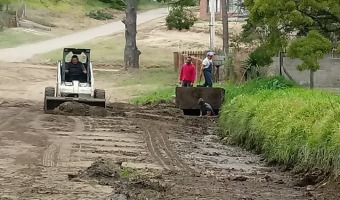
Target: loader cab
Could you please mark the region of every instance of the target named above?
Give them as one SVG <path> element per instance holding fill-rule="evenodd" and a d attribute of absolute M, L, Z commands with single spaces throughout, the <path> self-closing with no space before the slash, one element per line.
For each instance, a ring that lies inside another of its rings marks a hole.
<path fill-rule="evenodd" d="M 70 62 L 71 62 L 71 58 L 73 55 L 77 55 L 79 59 L 79 63 L 80 62 L 85 66 L 87 73 L 82 75 L 84 77 L 81 77 L 83 81 L 82 80 L 81 84 L 88 84 L 88 86 L 91 86 L 91 71 L 92 71 L 90 67 L 91 67 L 90 56 L 90 49 L 81 49 L 69 48 L 65 48 L 63 52 L 63 59 L 62 59 L 60 67 L 61 67 L 60 71 L 61 81 L 62 83 L 71 82 L 72 82 L 68 76 L 65 72 L 66 65 Z"/>

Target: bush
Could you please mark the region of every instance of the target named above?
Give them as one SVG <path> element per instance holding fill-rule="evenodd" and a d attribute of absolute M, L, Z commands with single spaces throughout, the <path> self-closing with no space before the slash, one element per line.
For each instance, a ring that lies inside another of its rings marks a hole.
<path fill-rule="evenodd" d="M 340 108 L 340 100 L 339 96 L 324 92 L 307 90 L 300 88 L 287 88 L 294 85 L 287 84 L 283 87 L 269 87 L 264 86 L 265 89 L 255 89 L 256 84 L 261 88 L 263 82 L 270 83 L 270 78 L 265 81 L 259 80 L 231 89 L 235 97 L 226 103 L 222 108 L 219 124 L 222 136 L 224 136 L 229 143 L 238 145 L 248 150 L 252 150 L 258 153 L 264 154 L 268 162 L 282 164 L 293 169 L 311 171 L 315 169 L 319 169 L 326 173 L 330 173 L 336 177 L 340 174 Z M 272 82 L 279 79 L 274 78 Z"/>
<path fill-rule="evenodd" d="M 104 3 L 110 4 L 110 8 L 118 10 L 124 10 L 126 7 L 125 1 L 123 0 L 99 0 Z"/>
<path fill-rule="evenodd" d="M 114 19 L 114 17 L 112 13 L 107 10 L 103 9 L 99 10 L 93 10 L 91 11 L 87 14 L 85 14 L 91 18 L 98 20 L 101 20 Z"/>
<path fill-rule="evenodd" d="M 192 12 L 182 7 L 173 7 L 169 14 L 166 18 L 166 25 L 169 30 L 176 29 L 178 30 L 187 29 L 187 30 L 191 28 L 194 24 L 197 19 L 196 18 Z"/>

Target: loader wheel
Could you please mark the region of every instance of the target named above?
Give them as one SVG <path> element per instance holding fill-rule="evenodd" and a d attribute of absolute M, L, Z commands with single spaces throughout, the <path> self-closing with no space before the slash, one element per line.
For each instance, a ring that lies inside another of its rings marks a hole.
<path fill-rule="evenodd" d="M 45 96 L 52 97 L 56 96 L 55 95 L 55 88 L 53 87 L 46 87 L 45 90 Z"/>
<path fill-rule="evenodd" d="M 94 92 L 94 98 L 101 99 L 105 99 L 105 90 L 100 89 L 96 89 Z"/>
<path fill-rule="evenodd" d="M 53 87 L 47 87 L 45 88 L 45 92 L 44 96 L 45 94 L 44 105 L 44 109 L 45 113 L 47 112 L 46 97 L 54 97 L 55 95 L 55 88 Z"/>

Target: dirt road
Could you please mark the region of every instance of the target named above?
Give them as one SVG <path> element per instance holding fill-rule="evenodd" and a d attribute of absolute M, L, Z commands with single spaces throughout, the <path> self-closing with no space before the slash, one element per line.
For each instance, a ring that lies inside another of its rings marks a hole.
<path fill-rule="evenodd" d="M 34 55 L 48 52 L 53 50 L 70 46 L 84 42 L 88 41 L 95 38 L 112 34 L 117 33 L 124 31 L 125 25 L 120 21 L 107 24 L 94 28 L 68 35 L 45 41 L 13 48 L 5 49 L 0 49 L 0 60 L 4 62 L 21 62 L 26 60 L 30 58 Z M 157 9 L 138 14 L 137 19 L 137 25 L 139 25 L 159 18 L 164 17 L 168 13 L 168 9 L 164 8 L 160 8 L 162 9 Z"/>
<path fill-rule="evenodd" d="M 260 162 L 260 158 L 244 151 L 219 144 L 214 132 L 214 120 L 204 120 L 191 117 L 183 117 L 172 107 L 143 108 L 122 104 L 113 104 L 114 115 L 105 117 L 83 116 L 48 115 L 42 113 L 41 105 L 35 103 L 9 102 L 2 102 L 0 109 L 0 133 L 1 137 L 0 150 L 0 170 L 1 176 L 0 189 L 0 199 L 68 199 L 107 199 L 115 192 L 132 195 L 130 191 L 118 191 L 114 184 L 79 179 L 75 180 L 68 178 L 73 174 L 90 166 L 97 157 L 119 161 L 122 167 L 131 167 L 153 175 L 154 183 L 162 185 L 162 190 L 156 189 L 151 185 L 136 185 L 132 191 L 143 190 L 142 194 L 150 199 L 288 199 L 306 199 L 305 189 L 294 189 L 289 186 L 290 180 L 286 177 L 267 168 Z"/>
<path fill-rule="evenodd" d="M 297 187 L 293 178 L 287 174 L 276 171 L 275 168 L 266 167 L 259 157 L 238 148 L 222 145 L 216 135 L 216 119 L 208 119 L 184 116 L 171 104 L 152 106 L 137 106 L 121 103 L 115 103 L 101 116 L 101 110 L 93 117 L 89 111 L 80 116 L 43 114 L 40 88 L 53 83 L 53 68 L 22 64 L 1 71 L 0 86 L 0 200 L 33 199 L 45 200 L 100 199 L 155 199 L 178 199 L 182 200 L 207 199 L 211 200 L 226 199 L 268 200 L 315 199 L 340 199 L 337 190 L 310 189 L 305 185 Z M 105 160 L 112 160 L 124 170 L 135 169 L 138 177 L 131 181 L 117 179 L 104 171 L 113 169 L 113 167 L 105 168 Z M 92 175 L 86 179 L 78 174 Z M 100 157 L 104 160 L 93 164 Z M 77 172 L 84 169 L 83 173 Z"/>

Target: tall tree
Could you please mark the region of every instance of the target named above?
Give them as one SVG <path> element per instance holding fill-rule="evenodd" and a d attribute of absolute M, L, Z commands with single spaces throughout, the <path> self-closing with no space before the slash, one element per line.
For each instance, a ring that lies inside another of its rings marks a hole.
<path fill-rule="evenodd" d="M 331 51 L 333 45 L 337 45 L 340 35 L 340 4 L 339 0 L 254 0 L 245 0 L 246 7 L 249 12 L 249 17 L 242 36 L 247 37 L 259 32 L 261 37 L 261 43 L 267 46 L 266 52 L 272 56 L 276 54 L 279 49 L 289 48 L 288 57 L 297 58 L 301 59 L 303 63 L 297 67 L 301 70 L 311 70 L 311 86 L 313 83 L 313 77 L 314 73 L 319 67 L 317 61 L 327 53 Z"/>
<path fill-rule="evenodd" d="M 289 57 L 301 59 L 302 63 L 296 67 L 300 70 L 310 70 L 310 89 L 314 89 L 314 73 L 321 67 L 318 61 L 322 58 L 325 53 L 329 52 L 329 49 L 332 48 L 332 43 L 318 32 L 313 30 L 308 33 L 306 37 L 302 37 L 295 40 L 288 46 L 287 53 Z"/>
<path fill-rule="evenodd" d="M 137 33 L 137 27 L 136 23 L 137 19 L 137 10 L 138 0 L 125 0 L 126 8 L 126 15 L 124 19 L 122 21 L 125 25 L 125 37 L 126 41 L 124 53 L 124 57 L 125 67 L 128 68 L 128 67 L 139 68 L 139 57 L 141 53 L 141 52 L 137 47 L 136 37 Z M 165 2 L 175 7 L 179 7 L 195 5 L 196 4 L 196 0 L 156 0 L 159 2 Z"/>
<path fill-rule="evenodd" d="M 131 67 L 135 68 L 139 68 L 139 57 L 141 53 L 141 52 L 137 47 L 136 37 L 137 33 L 137 24 L 136 26 L 137 18 L 137 0 L 126 0 L 126 15 L 124 19 L 122 21 L 125 25 L 125 38 L 126 42 L 125 46 L 124 55 L 125 68 Z"/>

